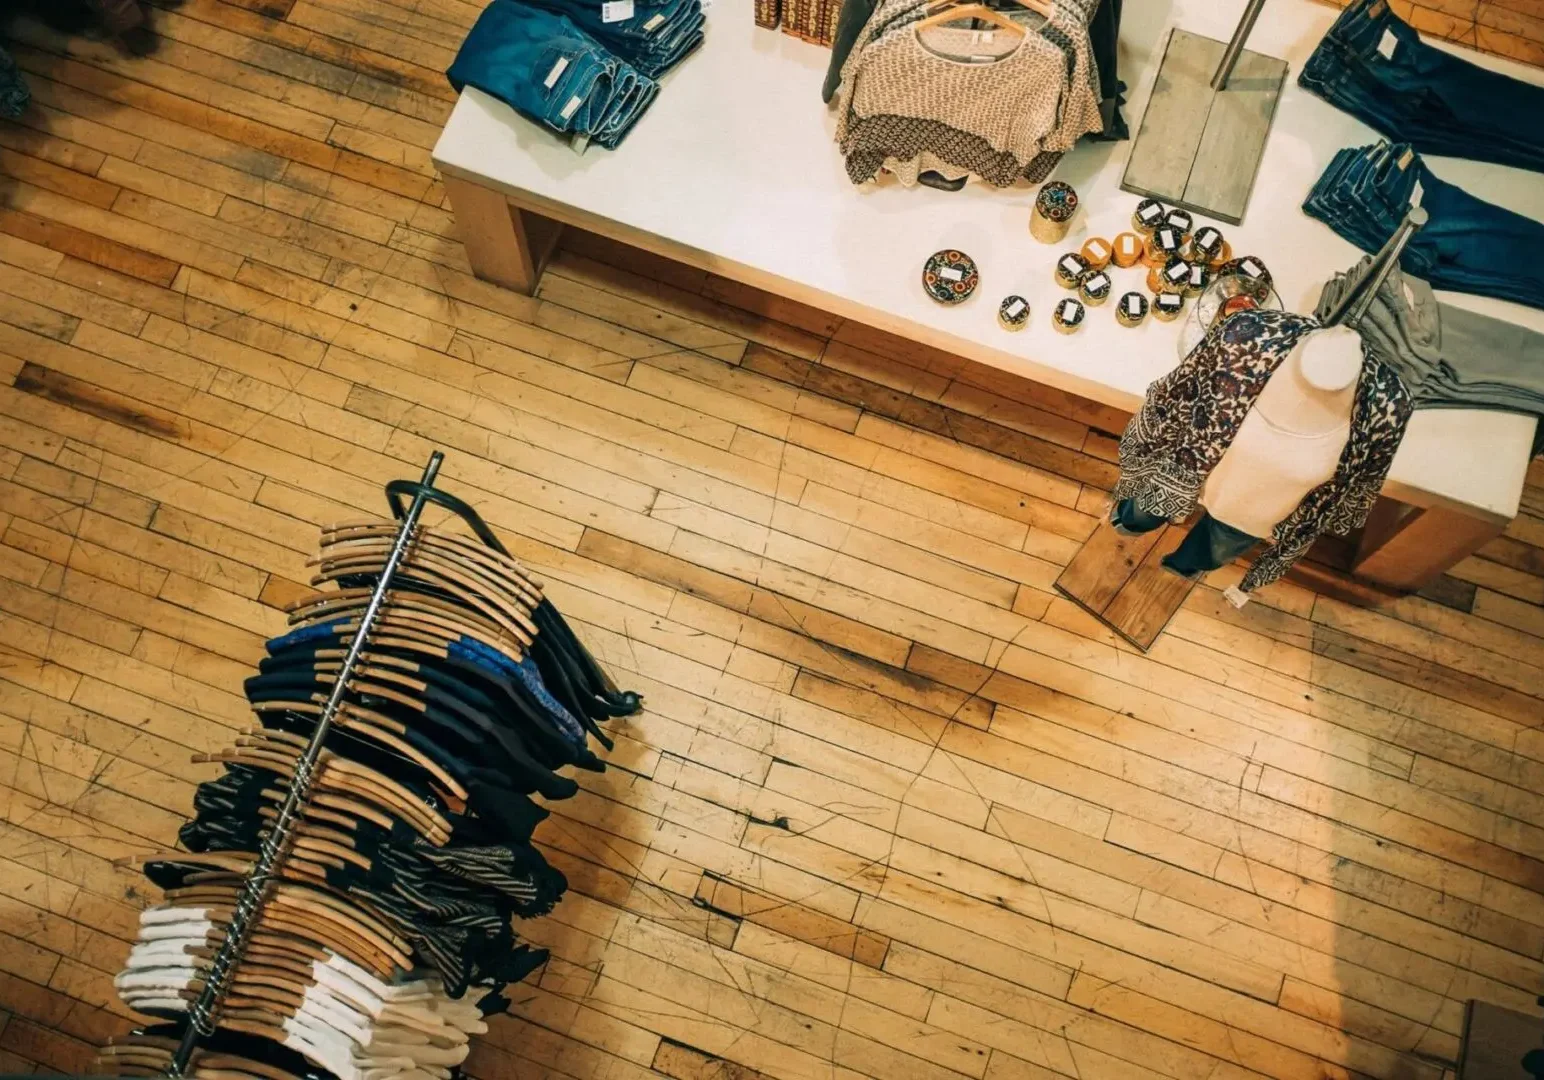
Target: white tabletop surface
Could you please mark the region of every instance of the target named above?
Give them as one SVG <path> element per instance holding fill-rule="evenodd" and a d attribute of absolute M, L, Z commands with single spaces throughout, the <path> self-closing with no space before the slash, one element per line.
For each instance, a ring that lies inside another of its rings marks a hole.
<path fill-rule="evenodd" d="M 1086 144 L 1064 158 L 1055 175 L 1075 186 L 1084 203 L 1065 242 L 1050 246 L 1035 241 L 1026 229 L 1034 190 L 1027 185 L 1004 191 L 976 182 L 953 194 L 887 182 L 854 189 L 832 138 L 834 119 L 818 97 L 829 51 L 753 25 L 749 0 L 721 0 L 710 10 L 707 44 L 668 77 L 659 98 L 618 150 L 576 153 L 556 137 L 476 89 L 464 92 L 433 153 L 444 172 L 506 191 L 524 205 L 849 316 L 1123 409 L 1136 409 L 1149 382 L 1175 365 L 1179 321 L 1126 329 L 1115 323 L 1113 303 L 1089 311 L 1083 330 L 1071 336 L 1055 333 L 1048 315 L 1065 292 L 1053 282 L 1053 261 L 1091 236 L 1110 237 L 1126 229 L 1137 198 L 1118 187 L 1131 143 Z M 1217 222 L 1237 254 L 1257 254 L 1270 266 L 1287 307 L 1308 312 L 1324 279 L 1362 254 L 1300 210 L 1301 201 L 1338 148 L 1374 142 L 1374 131 L 1295 85 L 1296 75 L 1337 12 L 1312 0 L 1270 0 L 1250 38 L 1250 48 L 1287 59 L 1290 70 L 1243 226 Z M 1488 517 L 1511 518 L 1517 510 L 1536 420 L 1528 416 L 1475 410 L 1422 410 L 1413 418 L 1384 490 L 1416 505 L 1444 504 Z M 1245 0 L 1143 0 L 1125 5 L 1119 65 L 1130 90 L 1125 115 L 1136 132 L 1156 70 L 1156 51 L 1173 25 L 1226 40 Z M 1434 172 L 1483 198 L 1544 221 L 1544 183 L 1536 172 L 1434 157 Z M 921 264 L 932 251 L 959 247 L 976 259 L 983 283 L 969 302 L 946 308 L 927 299 L 920 284 Z M 1544 331 L 1544 311 L 1463 294 L 1441 293 L 1442 300 Z M 1011 335 L 996 324 L 997 304 L 1009 293 L 1029 298 L 1033 311 L 1028 329 Z M 1455 47 L 1471 61 L 1543 85 L 1544 71 Z M 1112 269 L 1116 294 L 1144 287 L 1142 269 Z"/>

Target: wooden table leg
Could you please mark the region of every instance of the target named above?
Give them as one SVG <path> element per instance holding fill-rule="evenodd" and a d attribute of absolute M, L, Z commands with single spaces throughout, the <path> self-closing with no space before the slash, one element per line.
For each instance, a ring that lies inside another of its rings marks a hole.
<path fill-rule="evenodd" d="M 1503 531 L 1506 524 L 1477 518 L 1440 507 L 1416 508 L 1385 498 L 1378 501 L 1366 525 L 1353 568 L 1354 575 L 1394 589 L 1409 591 L 1419 590 Z"/>
<path fill-rule="evenodd" d="M 513 207 L 502 192 L 447 175 L 444 181 L 455 219 L 474 273 L 479 277 L 526 295 L 534 294 L 546 261 L 561 235 L 562 224 Z"/>

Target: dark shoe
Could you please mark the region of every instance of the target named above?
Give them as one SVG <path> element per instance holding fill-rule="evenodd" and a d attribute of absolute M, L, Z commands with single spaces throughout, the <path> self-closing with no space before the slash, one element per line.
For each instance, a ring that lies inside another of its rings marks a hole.
<path fill-rule="evenodd" d="M 131 55 L 137 57 L 142 57 L 150 55 L 156 51 L 159 45 L 159 40 L 156 34 L 147 26 L 139 26 L 130 29 L 119 35 L 118 40 L 126 51 Z"/>

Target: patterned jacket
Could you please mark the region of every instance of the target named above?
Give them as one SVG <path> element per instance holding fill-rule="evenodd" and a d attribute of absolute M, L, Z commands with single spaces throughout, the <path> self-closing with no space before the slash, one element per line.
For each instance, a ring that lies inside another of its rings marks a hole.
<path fill-rule="evenodd" d="M 1121 474 L 1114 493 L 1116 501 L 1132 497 L 1140 510 L 1178 522 L 1193 512 L 1205 478 L 1221 458 L 1268 379 L 1301 338 L 1320 327 L 1316 319 L 1285 312 L 1260 310 L 1240 313 L 1213 328 L 1176 369 L 1149 385 L 1145 401 L 1124 432 L 1119 447 Z M 1365 355 L 1352 412 L 1351 433 L 1333 477 L 1308 493 L 1292 513 L 1273 528 L 1270 546 L 1247 572 L 1239 588 L 1246 593 L 1279 579 L 1326 530 L 1343 535 L 1364 524 L 1382 486 L 1411 414 L 1411 398 L 1392 369 Z"/>

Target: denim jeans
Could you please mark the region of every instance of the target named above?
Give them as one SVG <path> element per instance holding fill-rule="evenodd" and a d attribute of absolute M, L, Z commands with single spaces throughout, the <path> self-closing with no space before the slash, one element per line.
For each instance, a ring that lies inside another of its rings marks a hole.
<path fill-rule="evenodd" d="M 635 0 L 630 18 L 606 22 L 602 0 L 523 0 L 530 5 L 567 18 L 583 31 L 621 59 L 649 78 L 659 78 L 702 42 L 705 19 L 699 0 Z"/>
<path fill-rule="evenodd" d="M 1408 143 L 1421 153 L 1464 158 L 1544 171 L 1544 88 L 1481 67 L 1421 41 L 1418 33 L 1389 10 L 1388 0 L 1355 0 L 1339 17 L 1301 71 L 1298 83 L 1391 138 Z"/>
<path fill-rule="evenodd" d="M 656 95 L 657 84 L 594 40 L 566 16 L 511 0 L 493 0 L 476 22 L 446 76 L 458 91 L 469 85 L 494 96 L 527 117 L 559 133 L 588 137 L 611 149 L 623 139 Z"/>
<path fill-rule="evenodd" d="M 1403 143 L 1340 151 L 1302 204 L 1304 210 L 1368 253 L 1375 253 L 1396 231 L 1404 214 L 1416 196 L 1429 215 L 1428 223 L 1411 238 L 1402 255 L 1401 268 L 1437 288 L 1489 296 L 1544 309 L 1544 274 L 1537 255 L 1544 243 L 1544 224 L 1477 198 L 1435 176 L 1412 147 Z"/>
<path fill-rule="evenodd" d="M 1226 565 L 1249 551 L 1260 539 L 1213 519 L 1209 513 L 1203 513 L 1176 549 L 1161 561 L 1164 567 L 1184 577 L 1191 578 Z M 1141 534 L 1152 531 L 1168 523 L 1167 519 L 1140 510 L 1130 498 L 1120 501 L 1112 510 L 1111 521 L 1120 531 L 1130 534 Z"/>

